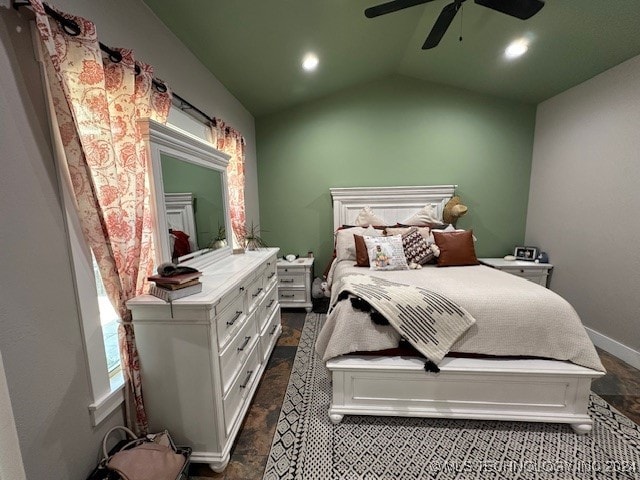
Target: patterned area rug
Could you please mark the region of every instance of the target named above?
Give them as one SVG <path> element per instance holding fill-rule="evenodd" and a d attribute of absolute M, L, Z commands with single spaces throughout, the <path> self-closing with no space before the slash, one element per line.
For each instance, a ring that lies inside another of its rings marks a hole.
<path fill-rule="evenodd" d="M 265 480 L 288 479 L 369 479 L 373 480 L 438 479 L 593 479 L 640 479 L 640 427 L 596 395 L 591 396 L 590 412 L 594 421 L 594 430 L 588 435 L 576 435 L 568 425 L 535 423 L 361 416 L 345 416 L 341 424 L 333 425 L 327 415 L 331 394 L 330 381 L 322 360 L 316 357 L 313 347 L 324 318 L 324 314 L 310 313 L 306 319 L 264 475 Z"/>

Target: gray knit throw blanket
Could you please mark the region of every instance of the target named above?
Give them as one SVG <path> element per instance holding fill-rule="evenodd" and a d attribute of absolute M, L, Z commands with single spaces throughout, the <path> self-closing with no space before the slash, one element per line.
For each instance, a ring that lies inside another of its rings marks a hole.
<path fill-rule="evenodd" d="M 353 308 L 358 310 L 371 311 L 372 320 L 377 323 L 386 324 L 380 320 L 380 315 L 393 327 L 417 350 L 426 357 L 425 370 L 439 372 L 437 366 L 458 338 L 475 323 L 475 319 L 464 309 L 442 295 L 419 287 L 392 282 L 378 277 L 358 274 L 345 276 L 341 280 L 338 302 L 350 297 Z"/>

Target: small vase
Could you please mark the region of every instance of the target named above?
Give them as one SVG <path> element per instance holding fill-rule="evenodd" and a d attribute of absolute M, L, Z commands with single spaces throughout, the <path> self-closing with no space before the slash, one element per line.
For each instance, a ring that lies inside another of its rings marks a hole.
<path fill-rule="evenodd" d="M 227 241 L 225 240 L 218 240 L 213 243 L 213 248 L 215 249 L 219 249 L 227 246 Z"/>
<path fill-rule="evenodd" d="M 252 251 L 257 250 L 259 246 L 259 242 L 255 241 L 257 240 L 250 239 L 248 241 L 247 239 L 246 248 L 244 248 L 248 251 Z"/>

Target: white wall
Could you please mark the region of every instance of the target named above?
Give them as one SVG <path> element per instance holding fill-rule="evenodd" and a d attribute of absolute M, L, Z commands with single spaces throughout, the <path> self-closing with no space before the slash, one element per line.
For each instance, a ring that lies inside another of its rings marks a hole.
<path fill-rule="evenodd" d="M 0 480 L 23 480 L 26 478 L 22 461 L 22 457 L 19 446 L 15 423 L 8 390 L 2 357 L 0 354 Z"/>
<path fill-rule="evenodd" d="M 573 304 L 586 326 L 623 345 L 608 345 L 626 353 L 629 363 L 640 361 L 640 245 L 640 222 L 637 208 L 640 202 L 640 56 L 638 56 L 540 104 L 537 113 L 526 235 L 527 244 L 538 245 L 549 253 L 551 262 L 555 265 L 551 287 Z"/>
<path fill-rule="evenodd" d="M 96 464 L 103 434 L 112 426 L 123 423 L 122 411 L 117 411 L 98 428 L 91 427 L 88 409 L 91 397 L 70 266 L 70 260 L 49 136 L 49 130 L 38 65 L 32 51 L 27 10 L 17 13 L 0 2 L 0 189 L 0 262 L 3 274 L 0 281 L 0 342 L 8 388 L 27 479 L 83 480 Z M 258 216 L 254 125 L 252 117 L 192 55 L 165 28 L 140 0 L 57 0 L 53 3 L 63 10 L 85 16 L 96 23 L 100 40 L 107 44 L 133 48 L 139 58 L 155 66 L 157 76 L 169 82 L 174 90 L 210 114 L 218 116 L 242 132 L 248 140 L 247 193 L 248 215 Z"/>

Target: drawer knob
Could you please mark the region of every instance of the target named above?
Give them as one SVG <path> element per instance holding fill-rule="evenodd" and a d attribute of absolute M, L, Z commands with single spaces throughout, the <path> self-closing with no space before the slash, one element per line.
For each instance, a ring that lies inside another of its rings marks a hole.
<path fill-rule="evenodd" d="M 230 326 L 233 325 L 237 320 L 243 312 L 241 311 L 236 311 L 236 313 L 234 317 L 229 321 L 225 322 Z"/>
<path fill-rule="evenodd" d="M 281 279 L 280 282 L 283 283 L 292 283 L 295 281 L 292 279 Z"/>
<path fill-rule="evenodd" d="M 245 287 L 243 286 L 244 287 L 240 287 L 239 290 L 240 292 L 244 292 L 245 291 Z"/>
<path fill-rule="evenodd" d="M 243 351 L 246 347 L 251 338 L 251 336 L 247 336 L 240 347 L 237 348 L 238 351 Z"/>
<path fill-rule="evenodd" d="M 270 333 L 269 334 L 269 335 L 273 335 L 277 330 L 278 326 L 277 324 L 275 325 L 274 325 Z"/>
<path fill-rule="evenodd" d="M 253 373 L 253 370 L 249 370 L 251 371 L 247 371 L 247 375 L 243 383 L 239 385 L 239 388 L 243 388 L 242 389 L 246 388 Z"/>

